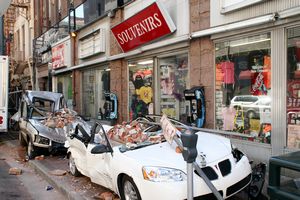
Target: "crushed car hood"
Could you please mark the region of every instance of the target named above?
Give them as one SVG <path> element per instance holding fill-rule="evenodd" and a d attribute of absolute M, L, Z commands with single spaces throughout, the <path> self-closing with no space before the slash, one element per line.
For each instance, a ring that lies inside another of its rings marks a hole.
<path fill-rule="evenodd" d="M 38 130 L 39 134 L 40 135 L 48 138 L 53 141 L 60 143 L 64 143 L 66 141 L 66 137 L 65 132 L 63 129 L 59 128 L 54 128 L 56 129 L 50 128 L 42 124 L 40 120 L 30 119 L 29 118 L 29 122 Z"/>
<path fill-rule="evenodd" d="M 186 171 L 186 164 L 181 153 L 176 153 L 175 149 L 177 145 L 173 142 L 171 146 L 168 142 L 163 142 L 163 143 L 152 145 L 137 149 L 125 152 L 124 155 L 129 157 L 139 162 L 143 166 L 161 166 L 179 169 Z M 207 133 L 202 132 L 198 132 L 198 139 L 197 146 L 198 154 L 196 162 L 199 163 L 199 155 L 201 152 L 205 155 L 206 159 L 205 159 L 207 164 L 221 159 L 231 154 L 231 149 L 230 140 L 219 136 Z"/>

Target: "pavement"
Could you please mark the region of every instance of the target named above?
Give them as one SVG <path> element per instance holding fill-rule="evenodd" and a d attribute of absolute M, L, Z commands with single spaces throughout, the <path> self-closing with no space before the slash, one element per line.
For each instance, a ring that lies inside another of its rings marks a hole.
<path fill-rule="evenodd" d="M 101 194 L 107 192 L 114 193 L 108 189 L 98 185 L 91 182 L 90 179 L 84 176 L 77 177 L 73 177 L 69 172 L 68 165 L 68 161 L 65 157 L 61 156 L 45 156 L 44 160 L 30 160 L 29 165 L 39 174 L 51 185 L 57 189 L 70 200 L 83 200 L 96 199 L 100 199 Z M 53 172 L 58 171 L 58 170 L 62 172 L 66 172 L 65 175 L 53 175 Z M 114 200 L 118 200 L 118 195 L 114 194 Z"/>

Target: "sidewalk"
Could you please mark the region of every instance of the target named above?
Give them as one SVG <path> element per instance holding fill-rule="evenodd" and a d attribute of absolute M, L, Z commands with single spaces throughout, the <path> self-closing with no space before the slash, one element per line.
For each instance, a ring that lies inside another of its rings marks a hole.
<path fill-rule="evenodd" d="M 70 200 L 81 200 L 100 199 L 101 193 L 108 192 L 112 192 L 108 189 L 98 185 L 91 182 L 90 179 L 84 176 L 77 177 L 73 177 L 69 172 L 68 165 L 68 160 L 63 157 L 51 156 L 47 156 L 42 160 L 30 160 L 29 165 L 39 174 L 47 181 L 48 181 L 50 185 L 56 188 L 64 195 Z M 64 175 L 59 175 L 61 176 L 50 174 L 55 170 L 65 171 L 67 173 Z M 117 195 L 113 195 L 115 196 L 114 200 L 118 199 Z"/>

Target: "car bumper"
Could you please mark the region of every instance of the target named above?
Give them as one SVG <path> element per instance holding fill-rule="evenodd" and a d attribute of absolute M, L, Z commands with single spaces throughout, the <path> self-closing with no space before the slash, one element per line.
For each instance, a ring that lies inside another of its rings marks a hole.
<path fill-rule="evenodd" d="M 54 150 L 65 149 L 67 148 L 64 147 L 64 143 L 58 143 L 50 140 L 50 142 L 47 146 L 47 144 L 42 144 L 34 142 L 33 144 L 38 147 L 41 148 L 49 149 L 50 152 Z"/>
<path fill-rule="evenodd" d="M 158 182 L 153 182 L 144 180 L 140 180 L 137 182 L 137 186 L 143 199 L 144 200 L 162 199 L 167 200 L 177 200 L 187 199 L 187 181 L 177 182 L 167 182 L 162 183 Z M 251 167 L 248 160 L 246 156 L 243 156 L 241 160 L 234 166 L 232 166 L 231 173 L 224 177 L 220 177 L 216 180 L 212 181 L 217 190 L 221 193 L 224 198 L 228 198 L 228 197 L 233 195 L 240 191 L 244 188 L 250 183 L 251 179 Z M 194 173 L 194 197 L 197 197 L 207 195 L 212 195 L 211 191 L 203 180 L 198 175 Z"/>

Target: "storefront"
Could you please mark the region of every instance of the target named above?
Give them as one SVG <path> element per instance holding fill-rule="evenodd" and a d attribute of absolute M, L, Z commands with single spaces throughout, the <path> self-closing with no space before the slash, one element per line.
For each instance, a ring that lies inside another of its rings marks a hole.
<path fill-rule="evenodd" d="M 111 30 L 123 52 L 128 55 L 124 58 L 127 68 L 128 98 L 126 108 L 124 109 L 127 113 L 127 119 L 132 120 L 140 115 L 151 114 L 167 114 L 168 116 L 179 120 L 186 121 L 187 115 L 186 106 L 183 92 L 190 87 L 189 82 L 189 53 L 188 32 L 189 34 L 188 24 L 181 20 L 176 19 L 177 13 L 183 10 L 187 11 L 189 5 L 187 1 L 169 3 L 168 8 L 158 2 L 150 2 L 144 3 L 138 1 L 133 3 L 129 6 L 124 8 L 124 12 L 125 20 L 112 28 Z M 188 12 L 182 12 L 182 14 L 188 18 Z"/>
<path fill-rule="evenodd" d="M 105 93 L 111 92 L 110 91 L 110 71 L 108 67 L 104 66 L 95 66 L 97 67 L 92 67 L 81 71 L 82 77 L 82 91 L 81 95 L 82 99 L 82 115 L 88 117 L 102 119 L 104 114 L 108 108 L 106 107 L 105 102 L 106 102 L 105 97 Z"/>
<path fill-rule="evenodd" d="M 51 49 L 52 55 L 51 68 L 52 73 L 54 73 L 53 79 L 53 91 L 58 92 L 63 94 L 68 108 L 73 108 L 73 93 L 72 74 L 71 72 L 67 70 L 71 65 L 71 44 L 70 37 L 67 37 L 62 40 L 61 40 L 57 43 L 53 44 Z M 62 69 L 66 71 L 58 74 L 54 74 L 59 70 L 63 70 Z"/>
<path fill-rule="evenodd" d="M 131 120 L 141 115 L 150 114 L 165 114 L 171 117 L 182 121 L 186 121 L 187 115 L 186 117 L 187 112 L 185 107 L 184 90 L 190 87 L 188 79 L 189 74 L 188 55 L 187 50 L 182 52 L 173 52 L 172 55 L 159 55 L 146 59 L 134 61 L 128 61 L 129 78 L 128 76 L 129 84 L 129 114 Z"/>
<path fill-rule="evenodd" d="M 267 24 L 263 31 L 257 27 L 249 28 L 245 30 L 237 30 L 234 35 L 225 33 L 212 36 L 214 42 L 215 80 L 214 84 L 215 96 L 215 129 L 226 131 L 236 146 L 240 147 L 253 159 L 267 162 L 270 156 L 292 151 L 299 150 L 300 128 L 300 110 L 299 97 L 300 84 L 299 67 L 300 59 L 299 55 L 300 39 L 300 23 L 292 19 L 288 19 L 287 23 L 276 26 L 272 26 Z"/>
<path fill-rule="evenodd" d="M 287 42 L 287 104 L 286 108 L 287 116 L 287 148 L 300 150 L 300 31 L 300 25 L 294 25 L 296 26 L 286 28 Z"/>

